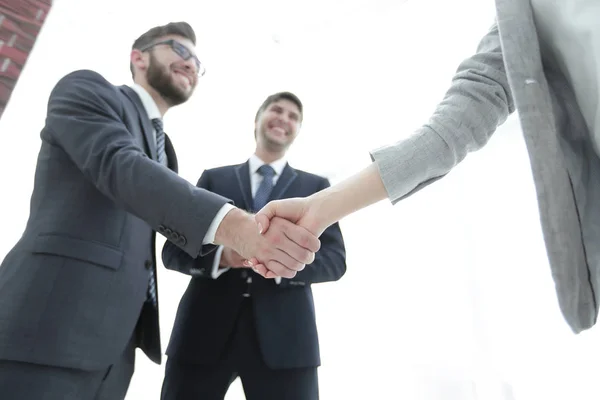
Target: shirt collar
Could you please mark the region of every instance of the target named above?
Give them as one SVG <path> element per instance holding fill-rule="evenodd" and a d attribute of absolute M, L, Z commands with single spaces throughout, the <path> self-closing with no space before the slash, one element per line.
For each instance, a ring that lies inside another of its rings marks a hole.
<path fill-rule="evenodd" d="M 255 154 L 251 154 L 253 155 L 249 159 L 249 167 L 251 174 L 256 173 L 259 168 L 266 163 L 262 160 Z M 274 170 L 277 176 L 280 176 L 287 163 L 286 157 L 283 157 L 269 164 Z"/>
<path fill-rule="evenodd" d="M 138 95 L 140 98 L 146 112 L 150 120 L 158 118 L 158 119 L 162 119 L 162 116 L 155 102 L 151 96 L 143 87 L 136 83 L 134 83 L 131 87 Z"/>

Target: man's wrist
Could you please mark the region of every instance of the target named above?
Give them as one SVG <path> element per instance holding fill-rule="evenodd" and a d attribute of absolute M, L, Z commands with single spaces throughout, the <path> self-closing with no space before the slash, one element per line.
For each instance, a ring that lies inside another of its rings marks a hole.
<path fill-rule="evenodd" d="M 224 247 L 222 252 L 221 255 L 219 262 L 219 267 L 226 267 L 230 266 L 229 263 L 227 255 L 228 253 L 228 248 Z"/>
<path fill-rule="evenodd" d="M 238 208 L 235 208 L 228 212 L 221 222 L 215 234 L 214 244 L 221 245 L 233 249 L 243 256 L 243 248 L 246 240 L 254 233 L 258 234 L 258 228 L 254 219 L 250 214 Z M 250 231 L 255 228 L 257 232 L 252 232 Z"/>

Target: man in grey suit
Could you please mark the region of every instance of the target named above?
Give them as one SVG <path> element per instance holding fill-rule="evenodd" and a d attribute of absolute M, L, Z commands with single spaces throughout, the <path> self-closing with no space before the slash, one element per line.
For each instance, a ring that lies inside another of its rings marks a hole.
<path fill-rule="evenodd" d="M 246 259 L 252 257 L 290 277 L 313 260 L 319 245 L 318 239 L 304 229 L 282 220 L 277 233 L 261 235 L 253 216 L 232 206 L 228 199 L 196 187 L 178 176 L 175 152 L 163 129 L 162 117 L 170 107 L 183 103 L 190 97 L 204 69 L 195 53 L 195 33 L 187 23 L 179 22 L 151 29 L 134 42 L 131 54 L 132 87 L 111 85 L 100 75 L 91 71 L 75 71 L 60 80 L 50 95 L 46 124 L 42 131 L 29 219 L 22 237 L 5 258 L 0 267 L 0 397 L 4 400 L 75 400 L 124 399 L 134 368 L 135 347 L 140 347 L 153 362 L 160 363 L 161 359 L 154 239 L 156 230 L 192 257 L 205 254 L 219 245 L 231 246 Z"/>
<path fill-rule="evenodd" d="M 374 163 L 365 170 L 343 182 L 306 199 L 284 200 L 270 204 L 256 217 L 268 230 L 268 218 L 278 214 L 298 223 L 317 234 L 330 224 L 351 213 L 387 197 L 395 203 L 444 176 L 469 153 L 483 147 L 497 127 L 517 109 L 529 154 L 537 195 L 542 229 L 562 314 L 573 331 L 578 333 L 592 327 L 597 322 L 600 278 L 600 123 L 598 119 L 600 78 L 600 2 L 584 0 L 496 0 L 497 21 L 481 42 L 476 53 L 461 64 L 446 95 L 427 124 L 408 139 L 371 152 Z M 269 277 L 277 275 L 260 266 L 259 273 Z"/>

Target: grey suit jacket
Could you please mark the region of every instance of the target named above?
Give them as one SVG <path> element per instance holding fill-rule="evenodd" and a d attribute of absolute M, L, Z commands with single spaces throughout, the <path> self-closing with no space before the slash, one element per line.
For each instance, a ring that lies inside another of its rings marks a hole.
<path fill-rule="evenodd" d="M 543 47 L 539 41 L 529 0 L 496 0 L 497 21 L 480 43 L 476 53 L 461 64 L 446 95 L 427 124 L 407 140 L 375 150 L 370 154 L 377 164 L 390 198 L 394 203 L 444 176 L 469 153 L 484 146 L 497 127 L 506 120 L 508 115 L 517 109 L 529 154 L 539 207 L 540 219 L 550 264 L 562 313 L 572 330 L 578 333 L 593 326 L 597 320 L 598 306 L 596 295 L 600 282 L 600 160 L 594 151 L 590 137 L 570 86 L 558 69 L 544 58 Z"/>
<path fill-rule="evenodd" d="M 46 124 L 42 131 L 29 219 L 22 237 L 0 265 L 0 359 L 89 370 L 106 368 L 117 360 L 134 334 L 137 343 L 153 361 L 160 363 L 161 353 L 157 309 L 146 300 L 150 269 L 155 269 L 154 238 L 157 230 L 193 257 L 211 249 L 201 246 L 204 235 L 217 212 L 228 200 L 191 184 L 157 162 L 151 123 L 137 94 L 129 87 L 115 87 L 94 71 L 77 71 L 66 76 L 57 84 L 50 96 Z M 169 141 L 166 148 L 171 168 L 176 169 L 175 154 Z"/>

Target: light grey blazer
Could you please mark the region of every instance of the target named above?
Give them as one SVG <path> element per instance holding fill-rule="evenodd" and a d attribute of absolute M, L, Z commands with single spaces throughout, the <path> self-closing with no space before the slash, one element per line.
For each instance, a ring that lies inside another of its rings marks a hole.
<path fill-rule="evenodd" d="M 549 261 L 562 314 L 575 334 L 592 327 L 596 322 L 598 311 L 597 293 L 600 283 L 600 160 L 595 152 L 585 123 L 568 82 L 556 67 L 544 58 L 544 44 L 539 41 L 529 0 L 496 0 L 496 23 L 481 41 L 475 54 L 460 65 L 449 89 L 428 123 L 409 139 L 372 151 L 371 156 L 378 166 L 390 199 L 395 203 L 444 176 L 469 153 L 484 146 L 498 126 L 514 111 L 518 112 L 530 159 L 537 195 L 541 223 Z"/>

